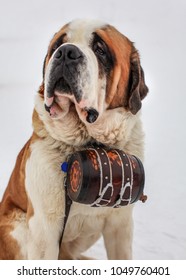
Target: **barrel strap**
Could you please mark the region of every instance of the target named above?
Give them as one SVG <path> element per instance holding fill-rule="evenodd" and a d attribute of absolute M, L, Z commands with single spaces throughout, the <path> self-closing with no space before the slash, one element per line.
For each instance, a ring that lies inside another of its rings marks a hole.
<path fill-rule="evenodd" d="M 69 215 L 71 206 L 72 205 L 72 201 L 69 197 L 67 191 L 66 184 L 64 184 L 65 190 L 65 214 L 63 227 L 59 242 L 59 254 L 60 252 L 61 247 L 64 234 L 65 229 Z"/>

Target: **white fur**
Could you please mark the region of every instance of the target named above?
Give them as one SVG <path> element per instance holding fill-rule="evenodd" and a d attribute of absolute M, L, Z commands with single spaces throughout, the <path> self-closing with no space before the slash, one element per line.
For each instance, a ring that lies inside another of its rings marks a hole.
<path fill-rule="evenodd" d="M 95 32 L 95 30 L 101 28 L 106 25 L 106 23 L 99 20 L 95 20 L 85 19 L 84 20 L 80 19 L 76 19 L 69 24 L 69 28 L 68 35 L 70 42 L 79 43 L 77 42 L 82 42 L 82 44 L 86 45 L 88 44 L 93 32 Z"/>
<path fill-rule="evenodd" d="M 32 145 L 32 152 L 26 166 L 26 190 L 31 201 L 34 211 L 34 216 L 29 221 L 29 233 L 30 235 L 29 240 L 33 240 L 32 241 L 28 249 L 28 258 L 31 259 L 39 258 L 50 259 L 56 259 L 58 256 L 58 241 L 62 230 L 64 213 L 64 198 L 63 179 L 63 175 L 60 169 L 60 156 L 56 150 L 50 150 L 49 142 L 46 141 L 42 142 L 39 141 Z"/>

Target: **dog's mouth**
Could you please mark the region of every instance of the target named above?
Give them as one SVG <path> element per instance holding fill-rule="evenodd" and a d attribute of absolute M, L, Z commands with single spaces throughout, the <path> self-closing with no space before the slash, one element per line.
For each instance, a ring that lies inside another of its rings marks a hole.
<path fill-rule="evenodd" d="M 51 118 L 58 119 L 62 118 L 64 116 L 69 112 L 70 108 L 75 107 L 79 117 L 89 123 L 94 123 L 97 119 L 99 115 L 98 111 L 94 108 L 90 106 L 88 106 L 88 100 L 82 98 L 83 95 L 80 89 L 79 89 L 72 83 L 71 85 L 66 81 L 64 77 L 62 77 L 55 82 L 54 83 L 54 79 L 51 79 L 50 83 L 48 83 L 47 88 L 45 95 L 45 108 L 50 114 Z"/>
<path fill-rule="evenodd" d="M 72 96 L 72 90 L 71 88 L 64 78 L 63 76 L 62 78 L 61 78 L 56 82 L 55 86 L 54 91 L 63 92 L 65 92 L 67 94 L 71 94 Z"/>

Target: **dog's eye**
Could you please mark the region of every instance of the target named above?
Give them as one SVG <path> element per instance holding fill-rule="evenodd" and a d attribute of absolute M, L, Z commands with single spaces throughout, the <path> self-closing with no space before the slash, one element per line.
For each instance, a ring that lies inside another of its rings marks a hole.
<path fill-rule="evenodd" d="M 108 45 L 106 43 L 97 33 L 93 33 L 93 38 L 91 42 L 91 47 L 93 51 L 97 58 L 100 69 L 102 69 L 105 71 L 103 72 L 109 73 L 109 72 L 112 68 L 114 65 L 114 60 L 115 62 L 114 56 L 109 49 Z"/>
<path fill-rule="evenodd" d="M 94 52 L 99 55 L 104 56 L 105 55 L 105 51 L 104 46 L 101 42 L 96 42 L 94 46 Z"/>

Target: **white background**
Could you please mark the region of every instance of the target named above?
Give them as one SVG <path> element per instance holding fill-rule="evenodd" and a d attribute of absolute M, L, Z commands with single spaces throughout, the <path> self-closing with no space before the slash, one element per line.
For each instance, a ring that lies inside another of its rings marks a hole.
<path fill-rule="evenodd" d="M 145 205 L 139 202 L 135 205 L 134 216 L 135 225 L 134 240 L 134 259 L 186 259 L 186 166 L 185 162 L 186 150 L 185 140 L 186 136 L 186 91 L 185 87 L 186 75 L 186 0 L 131 0 L 96 0 L 92 1 L 82 0 L 31 0 L 0 0 L 0 197 L 5 189 L 18 152 L 32 133 L 31 118 L 34 102 L 34 97 L 42 80 L 42 65 L 48 44 L 54 33 L 65 23 L 75 18 L 98 18 L 115 26 L 135 43 L 136 48 L 140 50 L 142 66 L 145 72 L 147 84 L 150 90 L 148 97 L 143 102 L 143 119 L 146 136 L 145 164 L 146 176 L 145 192 L 148 196 L 148 200 Z M 102 259 L 106 258 L 101 239 L 87 254 Z"/>

